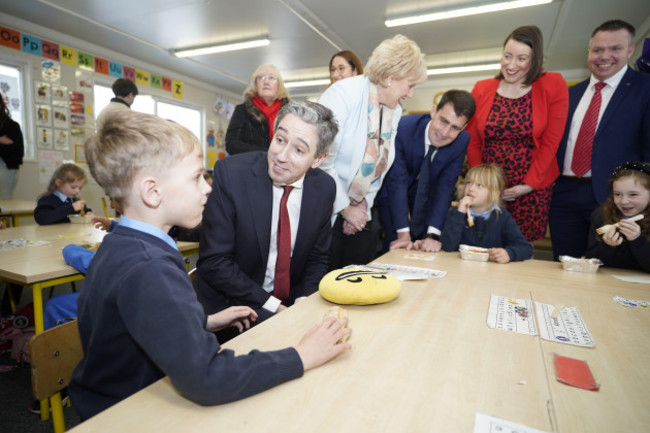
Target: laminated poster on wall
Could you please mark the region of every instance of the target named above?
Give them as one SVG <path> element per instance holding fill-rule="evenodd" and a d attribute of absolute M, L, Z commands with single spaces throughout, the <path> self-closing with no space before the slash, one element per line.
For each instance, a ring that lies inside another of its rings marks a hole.
<path fill-rule="evenodd" d="M 67 151 L 70 149 L 69 138 L 69 131 L 66 129 L 55 129 L 53 138 L 54 144 L 54 149 L 63 151 Z"/>
<path fill-rule="evenodd" d="M 52 85 L 51 89 L 52 99 L 53 104 L 61 106 L 68 106 L 68 90 L 66 86 Z"/>
<path fill-rule="evenodd" d="M 53 105 L 52 110 L 53 126 L 57 128 L 63 128 L 67 129 L 69 126 L 69 115 L 67 106 L 61 106 Z"/>
<path fill-rule="evenodd" d="M 75 70 L 75 78 L 77 89 L 77 91 L 86 94 L 92 94 L 93 90 L 94 82 L 94 72 L 80 69 Z"/>
<path fill-rule="evenodd" d="M 52 125 L 52 108 L 50 105 L 40 104 L 36 106 L 36 126 L 43 126 L 47 127 Z"/>
<path fill-rule="evenodd" d="M 59 83 L 61 76 L 61 66 L 59 61 L 54 60 L 50 59 L 42 58 L 41 61 L 41 75 L 43 80 L 48 82 L 55 83 Z"/>
<path fill-rule="evenodd" d="M 56 169 L 63 161 L 63 153 L 59 151 L 38 151 L 39 175 L 39 184 L 48 184 L 53 174 Z"/>
<path fill-rule="evenodd" d="M 38 81 L 34 82 L 35 96 L 35 104 L 49 104 L 51 100 L 51 86 L 49 83 Z"/>
<path fill-rule="evenodd" d="M 37 138 L 38 147 L 44 149 L 52 149 L 53 145 L 53 132 L 52 128 L 37 127 L 37 134 L 36 138 Z"/>

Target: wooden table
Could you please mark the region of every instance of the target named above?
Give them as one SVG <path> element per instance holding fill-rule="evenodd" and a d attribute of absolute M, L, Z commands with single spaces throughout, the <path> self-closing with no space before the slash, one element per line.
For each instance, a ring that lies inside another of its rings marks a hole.
<path fill-rule="evenodd" d="M 72 243 L 79 244 L 86 243 L 93 244 L 101 241 L 105 233 L 89 224 L 77 224 L 65 223 L 45 226 L 34 225 L 10 228 L 0 231 L 0 241 L 23 239 L 34 241 L 49 241 L 49 245 L 34 246 L 4 251 L 0 251 L 0 280 L 26 287 L 31 286 L 33 294 L 35 329 L 37 334 L 44 330 L 43 317 L 43 299 L 42 292 L 45 288 L 83 279 L 84 275 L 65 263 L 61 251 L 64 246 Z M 198 252 L 198 242 L 178 242 L 179 250 L 186 254 L 192 254 Z"/>
<path fill-rule="evenodd" d="M 458 253 L 437 253 L 433 261 L 406 260 L 402 251 L 391 252 L 377 261 L 446 270 L 446 278 L 404 283 L 400 296 L 392 303 L 370 306 L 349 306 L 354 349 L 319 369 L 307 372 L 304 377 L 244 400 L 220 406 L 202 407 L 180 396 L 166 377 L 74 429 L 78 432 L 117 431 L 175 431 L 356 432 L 471 432 L 477 411 L 545 431 L 572 432 L 648 431 L 650 408 L 646 392 L 650 385 L 650 343 L 646 335 L 650 327 L 650 311 L 622 307 L 611 299 L 614 294 L 633 299 L 650 300 L 650 287 L 615 280 L 610 273 L 635 274 L 630 271 L 600 269 L 596 275 L 563 271 L 559 263 L 535 261 L 503 265 L 460 260 Z M 541 302 L 578 307 L 596 342 L 596 348 L 582 348 L 487 328 L 486 319 L 491 294 L 536 300 Z M 296 344 L 305 331 L 319 320 L 330 305 L 317 294 L 223 345 L 242 355 L 253 349 L 271 350 Z M 555 381 L 553 353 L 587 360 L 601 389 L 597 392 L 573 388 Z"/>
<path fill-rule="evenodd" d="M 0 200 L 0 217 L 11 217 L 12 227 L 19 227 L 19 219 L 23 217 L 33 217 L 37 202 L 34 200 Z"/>

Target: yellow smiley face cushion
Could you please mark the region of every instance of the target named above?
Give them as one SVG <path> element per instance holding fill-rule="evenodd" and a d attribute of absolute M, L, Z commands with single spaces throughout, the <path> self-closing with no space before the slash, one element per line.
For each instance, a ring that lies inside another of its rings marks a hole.
<path fill-rule="evenodd" d="M 358 269 L 339 269 L 330 272 L 324 276 L 319 285 L 319 293 L 325 299 L 333 303 L 342 304 L 366 305 L 371 304 L 385 303 L 393 300 L 399 295 L 401 288 L 401 282 L 395 277 L 383 272 L 375 271 L 369 271 Z"/>

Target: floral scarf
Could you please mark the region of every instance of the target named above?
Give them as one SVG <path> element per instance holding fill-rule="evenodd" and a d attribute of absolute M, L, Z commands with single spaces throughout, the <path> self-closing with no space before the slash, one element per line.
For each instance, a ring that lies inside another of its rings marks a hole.
<path fill-rule="evenodd" d="M 370 82 L 369 93 L 368 118 L 368 129 L 366 147 L 361 166 L 349 188 L 348 195 L 352 204 L 357 204 L 363 201 L 370 187 L 371 183 L 381 176 L 387 168 L 389 150 L 392 143 L 392 122 L 393 110 L 385 106 L 379 104 L 378 97 L 377 86 Z"/>

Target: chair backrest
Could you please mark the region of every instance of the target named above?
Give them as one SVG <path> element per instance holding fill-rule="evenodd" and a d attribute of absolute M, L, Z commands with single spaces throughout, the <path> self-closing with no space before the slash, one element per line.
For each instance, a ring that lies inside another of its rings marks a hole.
<path fill-rule="evenodd" d="M 197 268 L 194 268 L 188 272 L 189 277 L 192 284 L 193 286 L 195 277 L 197 269 Z"/>
<path fill-rule="evenodd" d="M 50 329 L 31 338 L 30 343 L 30 349 L 32 380 L 32 389 L 34 397 L 38 400 L 42 400 L 55 394 L 68 385 L 74 369 L 83 357 L 83 350 L 78 328 L 77 319 Z"/>

